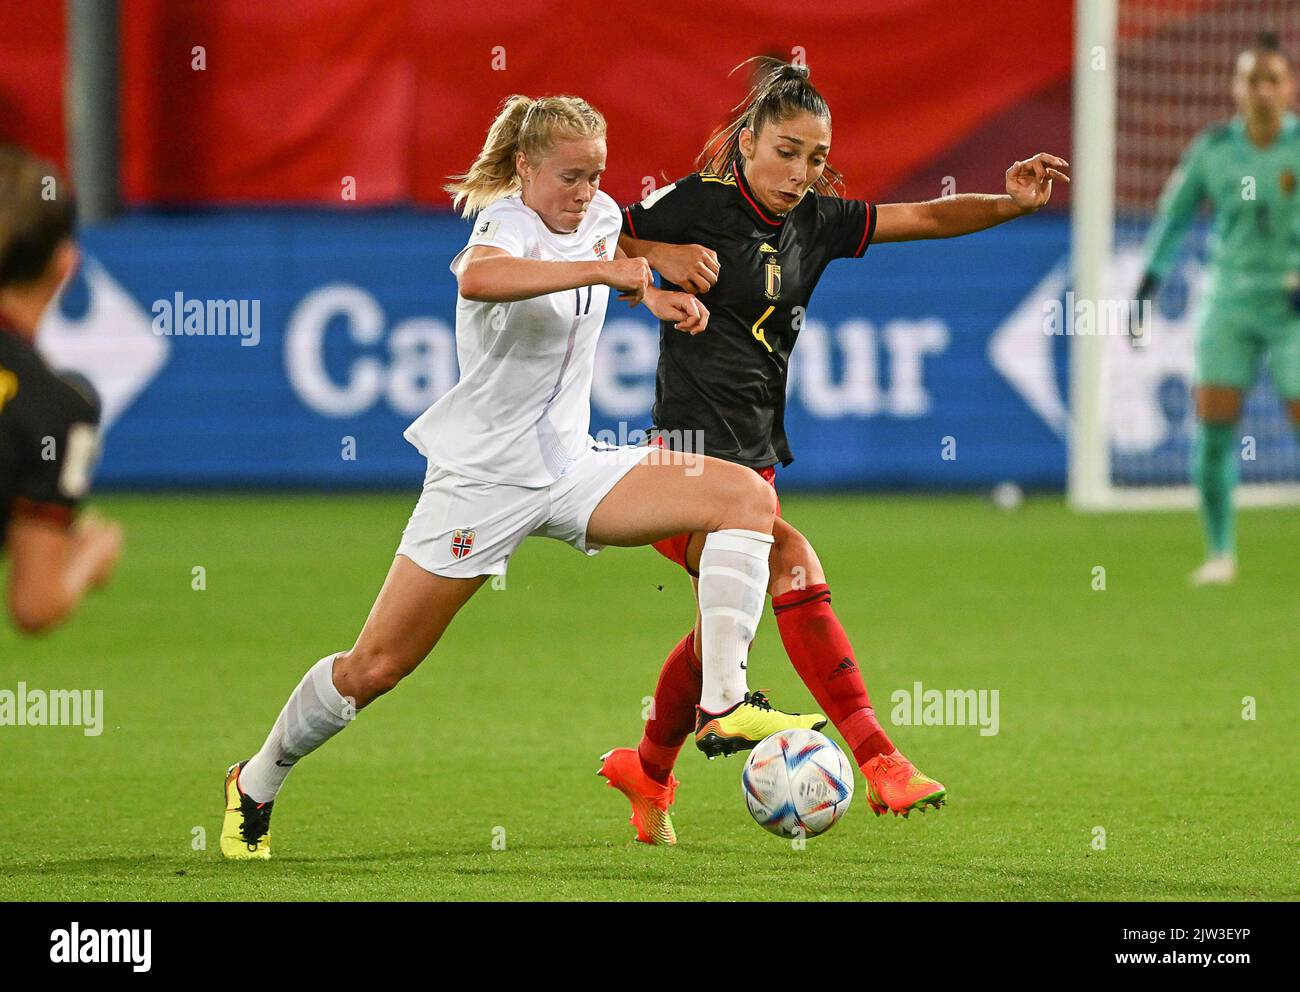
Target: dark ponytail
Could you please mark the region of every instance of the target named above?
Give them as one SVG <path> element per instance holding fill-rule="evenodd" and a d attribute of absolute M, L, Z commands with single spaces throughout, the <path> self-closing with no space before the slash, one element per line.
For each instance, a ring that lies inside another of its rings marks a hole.
<path fill-rule="evenodd" d="M 810 81 L 808 66 L 784 62 L 770 56 L 756 56 L 741 63 L 732 70 L 732 74 L 742 67 L 756 62 L 755 82 L 744 100 L 733 109 L 737 116 L 712 134 L 696 161 L 697 169 L 723 175 L 740 151 L 740 132 L 747 126 L 756 136 L 767 123 L 787 120 L 801 113 L 809 113 L 830 123 L 831 117 L 829 106 L 822 95 Z M 821 176 L 813 185 L 814 190 L 825 195 L 839 196 L 844 177 L 827 162 Z"/>
<path fill-rule="evenodd" d="M 1253 47 L 1255 51 L 1263 53 L 1282 53 L 1279 34 L 1273 30 L 1266 29 L 1258 32 Z"/>
<path fill-rule="evenodd" d="M 0 288 L 30 283 L 39 279 L 45 274 L 60 244 L 74 235 L 75 203 L 68 183 L 53 166 L 17 146 L 0 145 Z"/>

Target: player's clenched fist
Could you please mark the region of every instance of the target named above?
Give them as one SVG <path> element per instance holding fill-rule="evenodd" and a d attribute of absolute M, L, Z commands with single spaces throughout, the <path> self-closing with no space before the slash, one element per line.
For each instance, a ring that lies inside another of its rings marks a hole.
<path fill-rule="evenodd" d="M 687 293 L 654 290 L 646 295 L 645 305 L 657 319 L 673 322 L 676 329 L 691 334 L 698 334 L 707 327 L 709 311 L 698 299 Z"/>
<path fill-rule="evenodd" d="M 604 277 L 605 284 L 620 292 L 620 298 L 636 303 L 642 300 L 646 290 L 652 281 L 652 272 L 649 264 L 644 258 L 621 258 L 605 263 L 606 267 Z"/>
<path fill-rule="evenodd" d="M 679 245 L 665 245 L 656 247 L 652 260 L 654 266 L 664 278 L 691 293 L 705 293 L 716 283 L 720 269 L 720 265 L 716 252 L 699 244 Z"/>

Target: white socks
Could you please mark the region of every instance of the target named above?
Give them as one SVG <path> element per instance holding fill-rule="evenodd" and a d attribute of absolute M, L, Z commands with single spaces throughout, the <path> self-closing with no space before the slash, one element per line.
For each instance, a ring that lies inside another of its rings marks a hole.
<path fill-rule="evenodd" d="M 332 675 L 335 654 L 320 660 L 307 672 L 286 703 L 261 749 L 241 770 L 239 780 L 241 790 L 255 801 L 261 803 L 273 801 L 293 765 L 344 728 L 355 716 L 355 706 L 341 695 L 333 684 Z"/>
<path fill-rule="evenodd" d="M 698 590 L 702 625 L 702 675 L 701 708 L 710 713 L 723 712 L 742 700 L 748 690 L 745 667 L 748 651 L 762 614 L 768 583 L 768 561 L 773 543 L 771 535 L 739 528 L 708 533 L 701 556 Z M 260 750 L 243 767 L 239 780 L 242 791 L 258 803 L 274 801 L 292 766 L 347 726 L 355 716 L 355 705 L 340 694 L 333 683 L 334 654 L 317 661 L 293 691 Z"/>
<path fill-rule="evenodd" d="M 708 533 L 700 559 L 698 593 L 702 624 L 702 685 L 700 708 L 709 713 L 721 713 L 742 700 L 748 690 L 745 666 L 749 647 L 761 618 L 769 577 L 769 557 L 773 543 L 772 535 L 741 529 L 729 529 Z"/>

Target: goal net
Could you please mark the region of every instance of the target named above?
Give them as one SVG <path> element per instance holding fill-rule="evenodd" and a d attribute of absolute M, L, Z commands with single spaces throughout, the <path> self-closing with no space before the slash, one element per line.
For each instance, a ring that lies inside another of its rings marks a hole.
<path fill-rule="evenodd" d="M 1185 149 L 1200 131 L 1235 114 L 1230 87 L 1236 56 L 1266 30 L 1276 32 L 1287 55 L 1300 58 L 1300 0 L 1076 0 L 1072 250 L 1076 298 L 1099 302 L 1130 301 L 1140 281 L 1144 264 L 1142 247 L 1160 192 Z M 1201 301 L 1209 228 L 1208 212 L 1190 230 L 1177 263 L 1162 286 L 1143 346 L 1134 348 L 1120 327 L 1097 326 L 1096 333 L 1071 338 L 1071 437 L 1069 492 L 1072 505 L 1085 509 L 1181 508 L 1196 505 L 1188 474 L 1196 411 L 1191 393 L 1195 323 Z M 1281 401 L 1263 367 L 1243 411 L 1240 505 L 1300 503 L 1300 452 Z"/>

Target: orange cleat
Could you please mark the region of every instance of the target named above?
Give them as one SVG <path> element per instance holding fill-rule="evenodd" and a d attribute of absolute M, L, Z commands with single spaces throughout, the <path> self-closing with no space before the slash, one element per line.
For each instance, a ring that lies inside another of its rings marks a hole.
<path fill-rule="evenodd" d="M 608 779 L 608 784 L 622 792 L 630 801 L 632 809 L 630 820 L 636 830 L 636 841 L 653 845 L 674 845 L 678 842 L 668 809 L 674 801 L 678 780 L 672 775 L 666 785 L 657 782 L 644 773 L 637 750 L 630 748 L 616 748 L 602 755 L 602 768 L 596 773 Z"/>
<path fill-rule="evenodd" d="M 913 809 L 924 812 L 927 807 L 940 808 L 946 802 L 946 789 L 941 783 L 923 774 L 896 748 L 890 755 L 877 755 L 861 767 L 866 782 L 868 801 L 873 812 L 878 816 L 888 811 L 906 818 Z"/>

